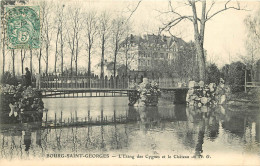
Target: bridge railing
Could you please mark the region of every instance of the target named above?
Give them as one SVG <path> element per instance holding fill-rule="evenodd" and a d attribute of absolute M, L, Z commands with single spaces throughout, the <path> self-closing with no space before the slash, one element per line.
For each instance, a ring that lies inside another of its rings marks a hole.
<path fill-rule="evenodd" d="M 109 77 L 99 78 L 98 76 L 94 77 L 82 76 L 63 76 L 50 75 L 46 76 L 41 76 L 40 85 L 41 88 L 46 89 L 81 89 L 85 88 L 114 89 L 129 89 L 131 82 L 135 80 L 128 77 L 123 76 L 119 77 L 120 76 L 114 77 Z M 171 88 L 181 86 L 177 81 L 176 79 L 172 78 L 157 78 L 152 80 L 156 81 L 158 83 L 160 88 Z M 137 83 L 141 82 L 140 81 L 139 79 Z"/>
<path fill-rule="evenodd" d="M 107 78 L 109 77 L 100 78 L 96 77 L 78 76 L 42 76 L 41 79 L 40 84 L 41 88 L 52 89 L 71 89 L 90 88 L 112 88 L 123 89 L 128 88 L 128 78 L 126 77 L 113 77 Z"/>

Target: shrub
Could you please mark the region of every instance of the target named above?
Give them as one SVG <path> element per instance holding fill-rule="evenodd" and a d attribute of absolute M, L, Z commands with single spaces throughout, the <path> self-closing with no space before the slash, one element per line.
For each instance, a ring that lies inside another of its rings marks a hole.
<path fill-rule="evenodd" d="M 220 72 L 218 68 L 215 64 L 210 64 L 206 69 L 206 84 L 214 83 L 218 85 L 220 78 Z"/>
<path fill-rule="evenodd" d="M 1 83 L 4 84 L 14 85 L 17 86 L 18 85 L 18 81 L 16 77 L 12 76 L 12 74 L 8 71 L 3 74 L 5 75 L 2 75 L 1 79 Z"/>
<path fill-rule="evenodd" d="M 239 92 L 244 90 L 244 81 L 245 73 L 244 68 L 245 70 L 245 66 L 242 62 L 238 61 L 239 62 L 234 62 L 229 65 L 228 67 L 226 66 L 225 65 L 222 69 L 222 75 L 223 75 L 226 82 L 228 84 L 231 86 L 231 91 L 234 92 Z"/>

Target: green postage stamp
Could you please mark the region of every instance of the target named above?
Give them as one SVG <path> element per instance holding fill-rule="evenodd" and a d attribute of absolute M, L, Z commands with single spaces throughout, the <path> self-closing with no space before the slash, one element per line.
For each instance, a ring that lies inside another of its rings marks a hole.
<path fill-rule="evenodd" d="M 24 49 L 39 48 L 40 46 L 40 7 L 38 6 L 5 6 L 6 12 L 5 17 L 6 25 L 7 43 L 7 47 L 10 49 Z"/>

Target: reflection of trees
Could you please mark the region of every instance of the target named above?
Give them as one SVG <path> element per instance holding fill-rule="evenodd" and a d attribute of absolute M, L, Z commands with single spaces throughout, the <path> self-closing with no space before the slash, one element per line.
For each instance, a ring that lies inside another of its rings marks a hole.
<path fill-rule="evenodd" d="M 20 156 L 20 158 L 26 158 L 27 155 L 34 156 L 40 156 L 45 157 L 47 153 L 53 153 L 52 151 L 59 153 L 67 151 L 75 152 L 98 151 L 104 151 L 113 149 L 118 150 L 123 149 L 135 142 L 132 137 L 136 130 L 140 130 L 139 123 L 144 132 L 145 136 L 146 136 L 146 132 L 159 129 L 163 130 L 168 129 L 174 129 L 173 138 L 177 138 L 178 142 L 182 144 L 182 147 L 195 150 L 195 155 L 201 155 L 203 152 L 203 146 L 204 142 L 208 137 L 212 142 L 219 136 L 219 119 L 223 120 L 225 125 L 223 128 L 228 131 L 234 128 L 227 126 L 230 122 L 241 121 L 241 118 L 237 118 L 237 116 L 245 117 L 245 121 L 237 123 L 242 123 L 250 135 L 248 140 L 245 141 L 250 148 L 250 142 L 259 141 L 259 117 L 255 117 L 247 114 L 235 113 L 228 110 L 208 109 L 203 111 L 199 109 L 194 109 L 182 107 L 173 107 L 173 110 L 164 112 L 156 107 L 149 107 L 139 108 L 129 107 L 125 124 L 119 123 L 119 114 L 115 109 L 113 118 L 116 122 L 111 125 L 104 125 L 96 126 L 88 125 L 85 127 L 64 127 L 51 129 L 35 130 L 27 129 L 27 138 L 23 138 L 21 133 L 20 133 L 15 130 L 1 135 L 0 139 L 1 158 L 12 158 Z M 159 144 L 154 141 L 153 137 L 144 137 L 151 140 L 151 149 L 156 150 Z M 29 139 L 35 135 L 31 133 L 36 133 L 36 144 Z M 101 109 L 101 123 L 103 120 L 103 109 Z M 228 134 L 228 140 L 233 140 L 232 135 Z M 161 124 L 165 124 L 166 128 L 161 128 Z M 90 122 L 90 112 L 88 116 Z M 251 134 L 255 131 L 255 136 Z M 23 146 L 27 144 L 27 149 Z M 140 121 L 138 124 L 134 122 Z"/>
<path fill-rule="evenodd" d="M 88 126 L 87 129 L 87 135 L 86 139 L 85 146 L 86 149 L 90 149 L 93 144 L 93 143 L 90 138 L 90 132 L 91 126 Z"/>
<path fill-rule="evenodd" d="M 226 130 L 242 138 L 244 134 L 246 125 L 245 127 L 246 118 L 248 117 L 246 117 L 244 112 L 233 111 L 229 111 L 229 109 L 226 109 L 225 117 L 229 117 L 225 119 L 222 123 L 222 127 Z"/>
<path fill-rule="evenodd" d="M 117 125 L 116 122 L 116 118 L 117 120 L 116 115 L 116 111 L 114 108 L 114 118 L 113 116 L 114 122 L 114 126 L 113 124 L 114 128 L 114 132 L 112 129 L 112 139 L 110 143 L 111 143 L 111 147 L 114 149 L 119 149 L 121 147 L 119 142 L 118 131 Z"/>
<path fill-rule="evenodd" d="M 61 150 L 61 138 L 62 128 L 60 129 L 55 129 L 57 128 L 54 129 L 55 135 L 55 140 L 57 144 L 58 145 L 56 145 L 58 150 Z"/>

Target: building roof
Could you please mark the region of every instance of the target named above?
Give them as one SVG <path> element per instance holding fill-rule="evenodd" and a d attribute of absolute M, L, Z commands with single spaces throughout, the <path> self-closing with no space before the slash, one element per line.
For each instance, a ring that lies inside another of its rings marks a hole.
<path fill-rule="evenodd" d="M 148 47 L 164 46 L 169 48 L 173 46 L 173 44 L 175 44 L 179 47 L 182 46 L 186 46 L 187 44 L 183 39 L 173 36 L 169 37 L 171 36 L 160 35 L 148 34 L 143 36 L 139 36 L 133 35 L 132 34 L 124 40 L 121 44 L 121 45 L 125 45 L 125 44 L 130 42 L 139 46 L 140 47 L 145 47 L 150 46 Z"/>

